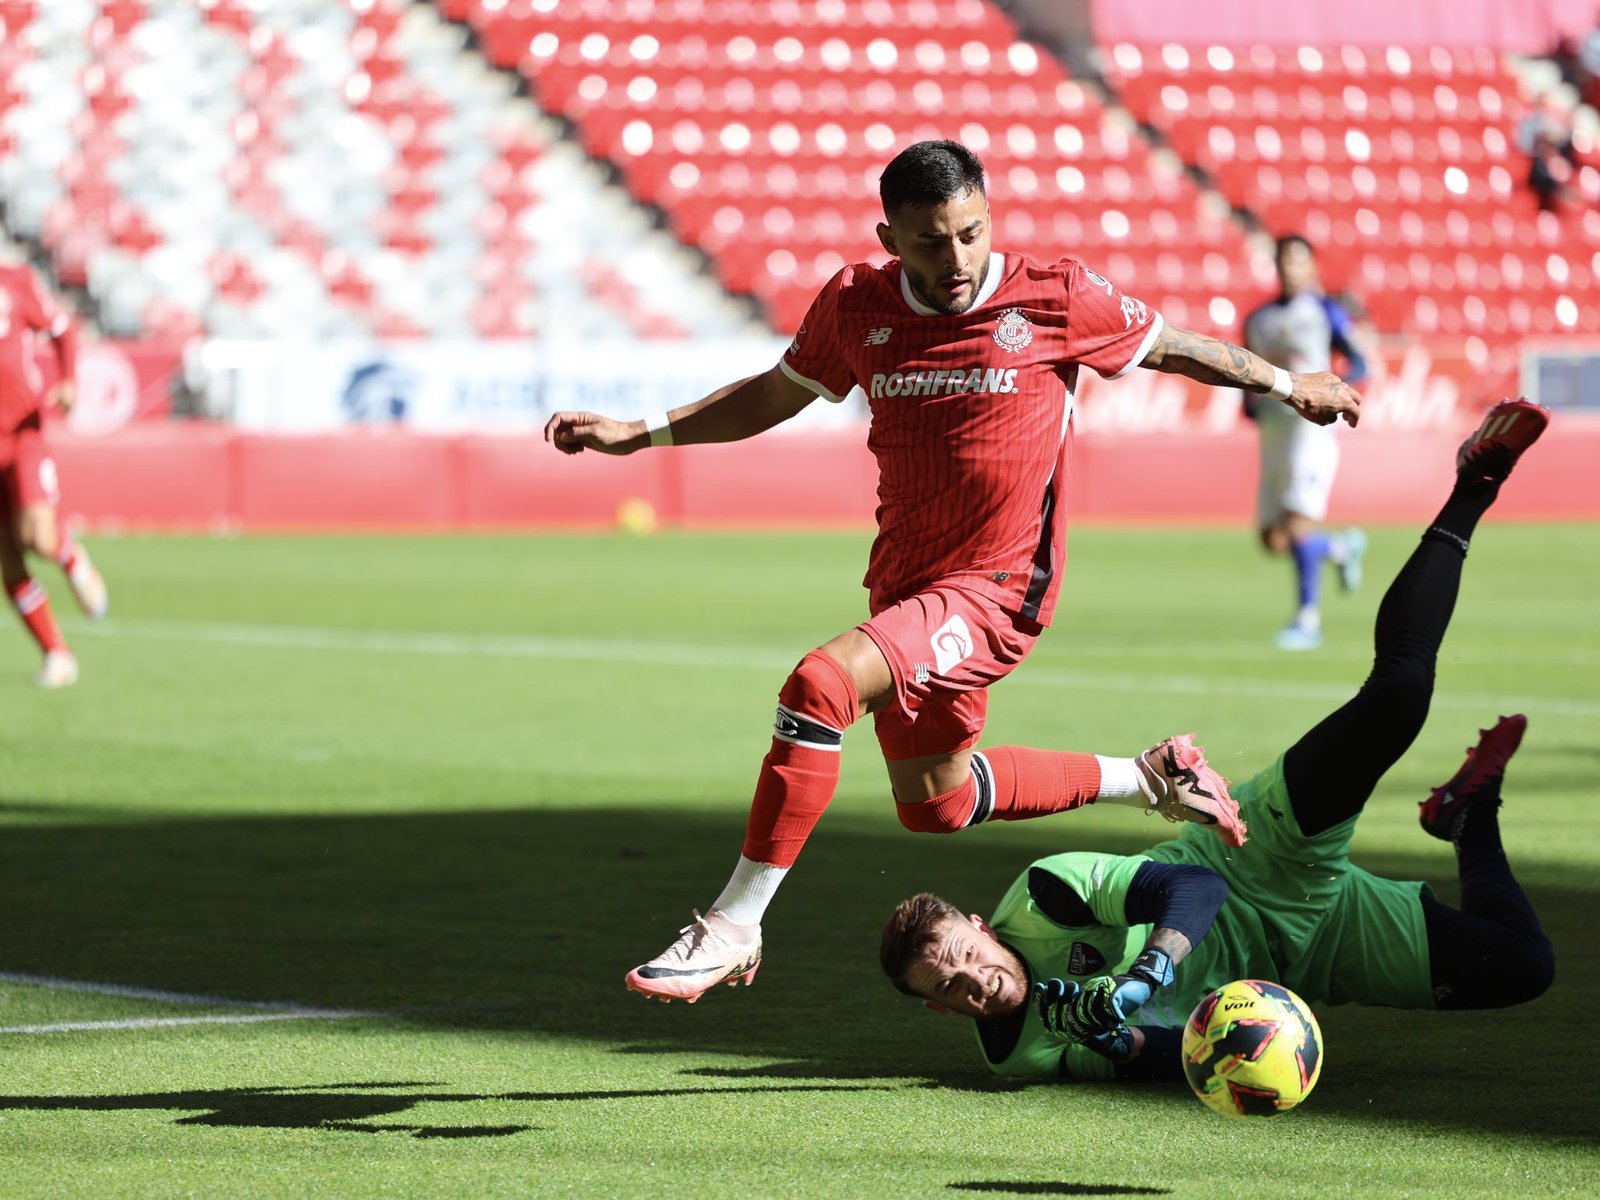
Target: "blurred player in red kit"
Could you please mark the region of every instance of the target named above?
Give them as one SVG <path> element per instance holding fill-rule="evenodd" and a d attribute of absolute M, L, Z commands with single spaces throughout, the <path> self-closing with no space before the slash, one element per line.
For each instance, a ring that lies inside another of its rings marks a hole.
<path fill-rule="evenodd" d="M 858 385 L 872 410 L 868 442 L 879 466 L 877 530 L 866 577 L 871 618 L 806 655 L 781 688 L 772 744 L 759 772 L 742 855 L 724 891 L 665 952 L 627 974 L 627 986 L 653 998 L 695 1000 L 716 983 L 750 982 L 761 959 L 760 919 L 837 786 L 842 732 L 871 712 L 902 824 L 917 832 L 951 832 L 983 822 L 1040 816 L 1108 798 L 1210 826 L 1232 846 L 1246 834 L 1226 787 L 1188 735 L 1168 739 L 1135 759 L 1009 746 L 976 749 L 988 709 L 987 688 L 1024 661 L 1055 610 L 1065 556 L 1064 489 L 1076 379 L 1080 365 L 1113 379 L 1136 365 L 1272 395 L 1314 421 L 1357 420 L 1360 397 L 1331 373 L 1295 376 L 1236 346 L 1167 325 L 1155 311 L 1070 257 L 1047 264 L 990 248 L 990 218 L 982 164 L 958 142 L 934 141 L 913 144 L 890 163 L 879 180 L 885 220 L 876 230 L 891 262 L 845 266 L 819 293 L 777 366 L 653 418 L 623 422 L 590 413 L 557 412 L 544 432 L 559 451 L 627 454 L 652 445 L 725 442 L 751 437 L 799 413 L 819 396 L 836 403 Z M 1166 574 L 1181 589 L 1185 564 L 1173 563 Z"/>
<path fill-rule="evenodd" d="M 44 588 L 30 576 L 26 556 L 29 552 L 59 563 L 82 610 L 93 619 L 104 616 L 108 602 L 105 584 L 82 547 L 61 526 L 56 511 L 59 500 L 57 474 L 42 431 L 43 406 L 49 402 L 65 413 L 75 401 L 76 337 L 70 317 L 56 305 L 27 264 L 0 262 L 0 574 L 10 600 L 45 656 L 37 683 L 49 689 L 70 686 L 78 678 L 78 665 L 56 623 Z M 45 393 L 42 374 L 34 356 L 34 342 L 39 333 L 51 338 L 59 370 L 58 381 Z"/>

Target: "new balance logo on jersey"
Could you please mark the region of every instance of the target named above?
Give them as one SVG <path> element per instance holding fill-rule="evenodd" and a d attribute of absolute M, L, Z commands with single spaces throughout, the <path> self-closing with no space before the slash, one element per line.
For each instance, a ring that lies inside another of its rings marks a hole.
<path fill-rule="evenodd" d="M 968 371 L 958 370 L 921 371 L 872 375 L 869 398 L 940 395 L 961 393 L 1012 394 L 1016 392 L 1017 369 L 973 369 Z"/>
<path fill-rule="evenodd" d="M 870 346 L 882 346 L 888 342 L 892 334 L 892 327 L 881 327 L 871 329 L 866 333 L 863 345 Z"/>

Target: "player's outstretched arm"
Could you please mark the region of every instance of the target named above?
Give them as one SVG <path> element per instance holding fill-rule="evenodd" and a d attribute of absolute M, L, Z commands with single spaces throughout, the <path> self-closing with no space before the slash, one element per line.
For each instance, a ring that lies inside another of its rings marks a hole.
<path fill-rule="evenodd" d="M 757 435 L 798 414 L 817 397 L 815 393 L 797 384 L 775 366 L 766 372 L 731 383 L 690 404 L 669 410 L 653 420 L 620 421 L 590 412 L 557 412 L 544 427 L 544 440 L 568 455 L 588 449 L 614 455 L 626 455 L 654 444 L 695 444 L 737 441 Z"/>
<path fill-rule="evenodd" d="M 1247 349 L 1222 340 L 1166 324 L 1140 365 L 1154 370 L 1183 375 L 1209 385 L 1238 387 L 1278 398 L 1305 418 L 1323 426 L 1334 422 L 1342 416 L 1351 427 L 1359 421 L 1360 395 L 1331 371 L 1295 374 L 1282 370 Z"/>

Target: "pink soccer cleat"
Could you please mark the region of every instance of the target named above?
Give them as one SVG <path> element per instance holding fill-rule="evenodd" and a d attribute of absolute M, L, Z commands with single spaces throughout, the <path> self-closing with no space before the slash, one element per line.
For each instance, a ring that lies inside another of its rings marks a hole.
<path fill-rule="evenodd" d="M 1490 409 L 1477 429 L 1459 447 L 1456 461 L 1458 474 L 1478 467 L 1487 478 L 1505 478 L 1519 458 L 1541 435 L 1549 423 L 1550 411 L 1546 408 L 1520 397 L 1501 400 Z"/>
<path fill-rule="evenodd" d="M 625 978 L 626 987 L 658 1001 L 681 1000 L 693 1004 L 709 989 L 725 982 L 729 986 L 752 984 L 761 960 L 760 925 L 737 925 L 715 909 L 703 917 L 696 911 L 694 922 L 680 931 L 680 937 L 662 954 L 631 971 Z"/>
<path fill-rule="evenodd" d="M 1445 784 L 1433 790 L 1427 800 L 1420 802 L 1419 819 L 1423 829 L 1431 835 L 1442 840 L 1453 841 L 1460 831 L 1461 824 L 1472 804 L 1480 799 L 1499 803 L 1499 790 L 1507 764 L 1518 748 L 1527 726 L 1527 717 L 1518 715 L 1502 716 L 1492 728 L 1480 731 L 1480 741 L 1467 751 L 1467 758 L 1460 770 Z"/>
<path fill-rule="evenodd" d="M 1246 843 L 1248 830 L 1236 803 L 1229 794 L 1227 780 L 1208 765 L 1202 748 L 1195 744 L 1193 733 L 1166 739 L 1139 757 L 1138 761 L 1145 784 L 1151 812 L 1158 812 L 1169 821 L 1201 823 L 1212 826 L 1228 845 L 1239 847 Z"/>

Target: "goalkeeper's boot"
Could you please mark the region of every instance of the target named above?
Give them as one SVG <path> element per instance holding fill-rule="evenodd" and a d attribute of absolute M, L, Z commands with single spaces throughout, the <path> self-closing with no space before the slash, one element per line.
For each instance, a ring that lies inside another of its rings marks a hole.
<path fill-rule="evenodd" d="M 71 568 L 67 573 L 68 582 L 80 609 L 92 620 L 99 620 L 105 617 L 109 604 L 108 590 L 103 578 L 83 548 L 79 545 Z"/>
<path fill-rule="evenodd" d="M 1137 761 L 1151 812 L 1158 812 L 1169 821 L 1208 824 L 1231 846 L 1241 847 L 1247 839 L 1247 826 L 1228 790 L 1227 780 L 1208 765 L 1202 748 L 1195 744 L 1193 733 L 1166 739 L 1141 755 Z"/>
<path fill-rule="evenodd" d="M 1473 472 L 1491 479 L 1505 479 L 1520 456 L 1541 436 L 1551 416 L 1547 408 L 1520 397 L 1500 401 L 1490 409 L 1477 429 L 1460 446 L 1457 456 L 1457 475 Z"/>
<path fill-rule="evenodd" d="M 678 999 L 692 1004 L 717 984 L 752 984 L 761 960 L 760 924 L 735 924 L 716 909 L 702 917 L 696 910 L 694 922 L 681 930 L 679 938 L 660 955 L 630 972 L 625 979 L 626 987 L 663 1003 Z"/>
<path fill-rule="evenodd" d="M 1454 841 L 1469 810 L 1474 803 L 1500 804 L 1500 790 L 1506 766 L 1520 745 L 1527 725 L 1527 717 L 1519 715 L 1502 716 L 1492 728 L 1480 731 L 1480 741 L 1467 751 L 1467 758 L 1460 770 L 1445 784 L 1433 790 L 1428 799 L 1420 803 L 1419 819 L 1423 829 L 1440 840 Z"/>

